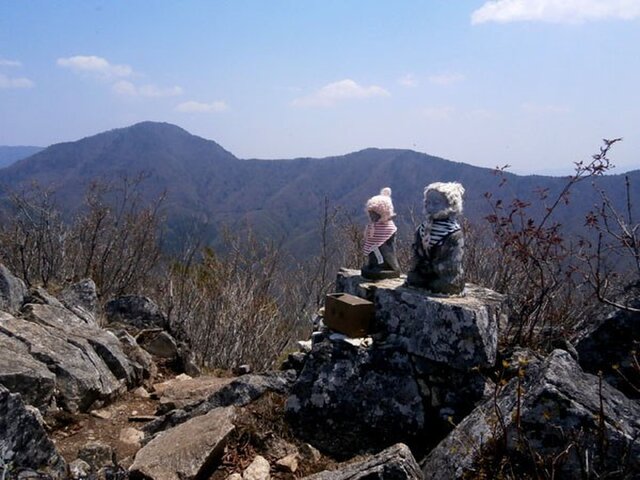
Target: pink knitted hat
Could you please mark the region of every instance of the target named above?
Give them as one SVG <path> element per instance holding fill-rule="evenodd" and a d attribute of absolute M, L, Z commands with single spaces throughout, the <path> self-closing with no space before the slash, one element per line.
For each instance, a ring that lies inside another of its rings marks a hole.
<path fill-rule="evenodd" d="M 395 215 L 393 205 L 391 198 L 391 189 L 387 187 L 381 190 L 379 195 L 374 196 L 369 199 L 366 204 L 366 210 L 375 212 L 379 214 L 381 218 L 380 221 L 390 221 Z"/>

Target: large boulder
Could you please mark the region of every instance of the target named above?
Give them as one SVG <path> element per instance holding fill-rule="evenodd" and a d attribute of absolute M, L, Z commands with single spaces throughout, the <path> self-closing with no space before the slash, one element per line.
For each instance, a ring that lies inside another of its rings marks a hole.
<path fill-rule="evenodd" d="M 45 364 L 32 357 L 26 344 L 12 337 L 0 332 L 0 383 L 14 393 L 20 393 L 24 402 L 43 411 L 50 405 L 56 382 L 56 376 L 49 370 Z"/>
<path fill-rule="evenodd" d="M 429 455 L 422 466 L 425 478 L 431 479 L 492 478 L 491 464 L 499 465 L 503 459 L 509 460 L 512 468 L 523 470 L 514 472 L 516 476 L 542 468 L 553 470 L 558 479 L 580 479 L 589 477 L 589 471 L 601 477 L 615 473 L 615 478 L 637 478 L 640 474 L 640 406 L 595 376 L 584 372 L 567 351 L 556 350 L 543 362 L 529 367 L 521 366 L 530 370 L 513 379 L 491 399 L 478 407 L 453 430 Z"/>
<path fill-rule="evenodd" d="M 0 454 L 5 462 L 10 465 L 8 474 L 7 478 L 16 478 L 21 470 L 36 470 L 55 479 L 66 479 L 66 464 L 63 458 L 47 435 L 44 428 L 40 422 L 37 414 L 26 408 L 19 394 L 13 394 L 0 384 Z"/>
<path fill-rule="evenodd" d="M 58 296 L 60 301 L 70 310 L 79 317 L 88 323 L 95 324 L 97 319 L 98 309 L 98 299 L 96 285 L 92 279 L 84 279 L 65 288 Z"/>
<path fill-rule="evenodd" d="M 131 478 L 139 478 L 163 480 L 186 480 L 196 478 L 206 478 L 222 455 L 229 436 L 234 429 L 235 409 L 231 407 L 214 409 L 205 415 L 190 420 L 159 435 L 141 449 L 136 455 L 133 464 L 130 468 Z"/>
<path fill-rule="evenodd" d="M 79 336 L 67 334 L 63 328 L 56 328 L 20 318 L 15 318 L 8 314 L 0 312 L 0 333 L 13 338 L 26 346 L 33 358 L 47 366 L 56 376 L 56 397 L 57 405 L 71 412 L 87 411 L 95 401 L 109 401 L 126 389 L 126 383 L 118 380 L 96 352 L 88 340 Z"/>
<path fill-rule="evenodd" d="M 111 300 L 105 305 L 105 312 L 108 323 L 119 323 L 140 329 L 157 328 L 168 328 L 167 319 L 158 306 L 154 301 L 147 297 L 136 295 L 124 295 Z"/>
<path fill-rule="evenodd" d="M 423 476 L 421 470 L 411 452 L 406 445 L 399 443 L 388 448 L 383 451 L 364 460 L 339 465 L 337 469 L 324 471 L 307 477 L 304 480 L 422 480 Z"/>
<path fill-rule="evenodd" d="M 19 311 L 27 294 L 27 289 L 23 281 L 15 276 L 2 264 L 0 264 L 0 311 L 5 311 L 11 313 Z"/>
<path fill-rule="evenodd" d="M 601 370 L 606 381 L 624 393 L 631 398 L 640 399 L 640 370 L 639 366 L 640 358 L 640 314 L 636 311 L 616 309 L 610 309 L 609 315 L 605 315 L 601 318 L 588 322 L 579 329 L 582 332 L 575 346 L 578 353 L 581 366 L 590 373 L 596 374 Z M 640 309 L 640 298 L 632 298 L 626 301 L 622 298 L 622 303 L 635 310 Z"/>
<path fill-rule="evenodd" d="M 503 296 L 487 289 L 468 284 L 464 295 L 456 296 L 431 295 L 425 290 L 405 286 L 403 278 L 390 279 L 373 282 L 362 277 L 358 270 L 341 269 L 337 279 L 337 291 L 352 294 L 371 301 L 375 304 L 375 329 L 384 337 L 395 336 L 395 343 L 401 343 L 409 353 L 462 370 L 478 367 L 490 367 L 495 363 L 497 348 L 499 325 L 504 322 Z"/>
<path fill-rule="evenodd" d="M 327 340 L 315 345 L 307 359 L 305 365 L 286 402 L 286 418 L 299 435 L 314 446 L 333 454 L 342 457 L 386 447 L 398 441 L 408 441 L 425 427 L 425 415 L 418 385 L 413 375 L 413 368 L 408 354 L 394 345 L 384 345 L 368 347 L 355 346 L 348 342 Z"/>
<path fill-rule="evenodd" d="M 128 357 L 131 362 L 132 367 L 136 370 L 136 377 L 143 378 L 145 383 L 150 383 L 156 376 L 158 372 L 157 366 L 150 354 L 139 346 L 135 338 L 123 329 L 116 329 L 111 332 L 119 339 L 124 353 Z"/>
<path fill-rule="evenodd" d="M 70 343 L 77 345 L 88 345 L 99 357 L 117 379 L 125 382 L 128 387 L 133 387 L 139 385 L 143 379 L 128 357 L 123 352 L 121 343 L 111 331 L 105 330 L 93 324 L 87 323 L 68 310 L 48 305 L 29 304 L 24 307 L 22 313 L 26 319 L 57 331 L 61 335 L 66 337 Z"/>
<path fill-rule="evenodd" d="M 140 332 L 136 337 L 137 343 L 146 351 L 154 356 L 166 359 L 176 359 L 179 354 L 179 349 L 176 340 L 167 332 L 161 329 L 151 329 Z"/>

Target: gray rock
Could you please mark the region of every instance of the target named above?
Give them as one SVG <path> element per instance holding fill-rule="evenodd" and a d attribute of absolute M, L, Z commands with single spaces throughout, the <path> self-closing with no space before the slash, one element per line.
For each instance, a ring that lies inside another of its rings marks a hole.
<path fill-rule="evenodd" d="M 61 479 L 66 478 L 66 464 L 53 443 L 48 437 L 43 427 L 35 414 L 26 408 L 19 394 L 13 394 L 0 384 L 0 453 L 6 462 L 10 463 L 14 472 L 28 469 L 38 471 L 48 475 L 54 479 Z"/>
<path fill-rule="evenodd" d="M 44 363 L 40 362 L 32 357 L 26 344 L 12 337 L 0 332 L 0 382 L 12 392 L 21 394 L 23 401 L 44 411 L 50 404 L 55 386 L 55 376 Z"/>
<path fill-rule="evenodd" d="M 421 357 L 411 357 L 414 368 L 414 375 L 418 382 L 425 407 L 428 411 L 450 425 L 451 421 L 458 422 L 471 412 L 477 405 L 485 399 L 488 391 L 492 391 L 491 384 L 483 373 L 476 369 L 467 371 L 455 369 L 443 364 L 431 361 Z"/>
<path fill-rule="evenodd" d="M 91 472 L 91 468 L 89 464 L 83 460 L 77 459 L 69 464 L 69 471 L 70 477 L 74 480 L 81 480 L 87 478 Z"/>
<path fill-rule="evenodd" d="M 159 412 L 164 413 L 174 409 L 185 409 L 201 403 L 205 401 L 213 395 L 233 382 L 235 378 L 223 378 L 212 376 L 201 376 L 195 379 L 191 378 L 180 379 L 180 377 L 162 383 L 154 385 L 155 392 L 160 398 L 160 403 Z"/>
<path fill-rule="evenodd" d="M 115 454 L 111 446 L 101 442 L 92 442 L 83 446 L 78 453 L 78 458 L 88 463 L 92 471 L 96 472 L 104 467 L 115 465 Z"/>
<path fill-rule="evenodd" d="M 304 368 L 293 387 L 286 403 L 286 417 L 296 433 L 314 446 L 343 458 L 354 454 L 386 447 L 395 442 L 410 439 L 425 427 L 425 418 L 422 399 L 408 354 L 397 347 L 389 345 L 377 347 L 361 348 L 345 342 L 326 341 L 315 346 L 309 355 Z"/>
<path fill-rule="evenodd" d="M 35 305 L 29 304 L 24 307 L 22 311 L 24 318 L 49 328 L 57 330 L 60 334 L 65 335 L 70 343 L 81 345 L 87 342 L 117 379 L 125 381 L 128 387 L 133 387 L 138 385 L 142 382 L 142 378 L 124 353 L 120 342 L 114 334 L 95 325 L 86 323 L 68 310 L 46 305 Z"/>
<path fill-rule="evenodd" d="M 136 371 L 136 377 L 144 379 L 145 383 L 150 383 L 157 375 L 158 371 L 157 366 L 150 354 L 137 344 L 135 338 L 123 329 L 111 330 L 120 341 L 121 346 L 123 351 L 130 361 L 132 366 Z"/>
<path fill-rule="evenodd" d="M 637 364 L 640 359 L 640 313 L 614 309 L 608 309 L 610 313 L 604 317 L 588 323 L 578 328 L 583 332 L 575 346 L 578 354 L 581 366 L 587 371 L 595 375 L 601 370 L 607 382 L 626 394 L 629 398 L 640 399 L 640 369 Z M 628 303 L 632 308 L 640 309 L 640 298 L 634 298 L 625 302 L 623 298 L 621 303 Z"/>
<path fill-rule="evenodd" d="M 98 297 L 95 282 L 91 279 L 84 279 L 63 289 L 59 296 L 59 300 L 70 310 L 79 317 L 88 323 L 92 324 L 96 324 L 98 309 Z"/>
<path fill-rule="evenodd" d="M 47 366 L 56 376 L 56 391 L 55 396 L 57 405 L 70 412 L 87 411 L 96 400 L 110 400 L 123 391 L 125 387 L 112 373 L 87 340 L 65 333 L 64 329 L 45 326 L 32 321 L 15 318 L 5 313 L 0 312 L 0 333 L 13 338 L 26 345 L 32 357 Z"/>
<path fill-rule="evenodd" d="M 270 464 L 263 456 L 257 455 L 251 463 L 243 472 L 242 476 L 243 480 L 268 480 L 271 478 L 270 473 Z"/>
<path fill-rule="evenodd" d="M 144 330 L 137 335 L 136 340 L 139 345 L 146 351 L 151 354 L 158 357 L 168 359 L 174 359 L 178 357 L 178 346 L 174 338 L 168 333 L 162 330 Z"/>
<path fill-rule="evenodd" d="M 235 408 L 216 408 L 205 415 L 186 422 L 159 435 L 136 453 L 134 462 L 130 469 L 131 475 L 160 480 L 183 480 L 195 478 L 207 478 L 214 464 L 222 455 L 229 436 L 234 429 Z"/>
<path fill-rule="evenodd" d="M 200 368 L 197 364 L 196 357 L 194 353 L 189 346 L 185 341 L 177 341 L 178 349 L 178 359 L 177 366 L 178 370 L 182 371 L 187 374 L 193 377 L 199 376 L 202 372 Z"/>
<path fill-rule="evenodd" d="M 56 298 L 52 295 L 47 292 L 44 288 L 40 287 L 32 287 L 29 291 L 28 295 L 24 298 L 24 303 L 28 303 L 49 305 L 62 308 L 66 307 Z"/>
<path fill-rule="evenodd" d="M 407 480 L 422 480 L 422 473 L 416 461 L 408 447 L 400 443 L 390 447 L 375 455 L 362 461 L 341 465 L 335 470 L 325 471 L 306 477 L 306 480 Z M 446 479 L 446 476 L 442 476 L 441 479 Z"/>
<path fill-rule="evenodd" d="M 293 453 L 283 457 L 276 461 L 276 466 L 277 468 L 286 472 L 293 473 L 297 471 L 299 463 L 299 454 Z"/>
<path fill-rule="evenodd" d="M 2 264 L 0 264 L 0 311 L 5 311 L 11 313 L 15 313 L 19 311 L 28 292 L 26 287 L 23 281 L 15 276 Z"/>
<path fill-rule="evenodd" d="M 512 465 L 518 465 L 525 471 L 533 471 L 533 454 L 540 461 L 552 463 L 555 458 L 555 472 L 558 478 L 575 479 L 586 478 L 588 469 L 599 474 L 616 472 L 616 478 L 634 478 L 640 474 L 640 406 L 627 398 L 619 391 L 604 383 L 600 386 L 598 378 L 581 370 L 579 366 L 567 352 L 557 349 L 540 365 L 532 364 L 524 378 L 517 377 L 509 382 L 498 395 L 477 408 L 466 418 L 430 453 L 423 465 L 424 478 L 442 479 L 468 478 L 482 474 L 491 477 L 491 471 L 483 471 L 483 459 L 492 457 L 496 462 L 502 454 L 516 460 Z M 522 397 L 518 399 L 518 382 L 521 382 Z"/>
<path fill-rule="evenodd" d="M 381 336 L 395 335 L 397 342 L 403 344 L 408 353 L 464 370 L 476 367 L 489 367 L 495 363 L 498 337 L 498 325 L 503 314 L 504 297 L 490 290 L 468 284 L 464 296 L 434 296 L 423 290 L 404 286 L 402 279 L 393 279 L 371 282 L 360 276 L 357 270 L 340 269 L 337 280 L 337 290 L 367 299 L 375 303 L 375 327 Z"/>
<path fill-rule="evenodd" d="M 203 415 L 218 407 L 237 406 L 244 406 L 261 397 L 265 392 L 270 391 L 283 394 L 288 393 L 296 377 L 294 371 L 280 371 L 261 374 L 251 374 L 236 378 L 228 384 L 210 394 L 206 399 L 199 399 L 187 405 L 182 409 L 176 409 L 145 425 L 142 429 L 148 435 L 152 435 L 196 417 Z"/>
<path fill-rule="evenodd" d="M 156 328 L 164 328 L 168 327 L 166 318 L 156 303 L 147 297 L 135 295 L 126 295 L 110 300 L 105 306 L 105 314 L 109 323 L 121 323 L 132 326 L 139 329 Z"/>

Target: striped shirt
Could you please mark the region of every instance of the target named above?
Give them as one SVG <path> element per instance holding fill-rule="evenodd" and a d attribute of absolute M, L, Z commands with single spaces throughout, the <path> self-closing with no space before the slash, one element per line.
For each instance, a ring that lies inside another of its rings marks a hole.
<path fill-rule="evenodd" d="M 421 224 L 419 228 L 419 233 L 423 244 L 423 248 L 427 251 L 437 245 L 443 243 L 446 237 L 455 232 L 461 230 L 460 224 L 455 220 L 434 220 L 430 225 L 429 230 L 425 223 Z"/>
<path fill-rule="evenodd" d="M 366 256 L 370 254 L 374 250 L 384 244 L 392 235 L 396 233 L 397 228 L 394 222 L 392 220 L 384 222 L 369 223 L 365 229 L 364 238 L 365 242 L 363 251 Z"/>

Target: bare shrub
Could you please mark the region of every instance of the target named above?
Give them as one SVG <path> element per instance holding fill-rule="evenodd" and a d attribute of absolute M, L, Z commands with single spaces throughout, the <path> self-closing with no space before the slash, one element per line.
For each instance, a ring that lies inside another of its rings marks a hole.
<path fill-rule="evenodd" d="M 570 201 L 570 194 L 573 187 L 580 182 L 606 173 L 612 166 L 607 155 L 611 146 L 621 139 L 605 140 L 599 154 L 594 155 L 589 163 L 576 162 L 574 175 L 569 177 L 559 193 L 552 195 L 547 189 L 534 192 L 536 203 L 543 206 L 541 213 L 536 213 L 531 201 L 515 197 L 509 201 L 489 192 L 484 195 L 492 210 L 486 219 L 493 235 L 492 241 L 479 245 L 487 251 L 478 252 L 471 249 L 467 265 L 472 277 L 484 278 L 490 287 L 509 295 L 511 306 L 510 340 L 514 343 L 536 346 L 541 341 L 548 342 L 567 333 L 594 307 L 589 297 L 590 292 L 578 274 L 579 268 L 579 253 L 584 243 L 572 241 L 565 237 L 560 224 L 555 218 L 559 210 Z M 499 186 L 503 190 L 508 181 L 503 168 L 495 171 L 500 179 Z"/>
<path fill-rule="evenodd" d="M 228 253 L 220 257 L 210 249 L 205 249 L 200 259 L 195 248 L 188 252 L 184 262 L 174 263 L 169 272 L 170 291 L 168 308 L 172 328 L 189 341 L 200 364 L 212 368 L 230 368 L 248 362 L 253 368 L 262 369 L 269 367 L 287 346 L 301 332 L 297 307 L 287 300 L 287 289 L 292 283 L 280 284 L 280 264 L 282 257 L 280 251 L 272 245 L 261 244 L 252 236 L 243 241 L 235 237 L 227 236 Z"/>
<path fill-rule="evenodd" d="M 65 272 L 65 251 L 69 230 L 63 221 L 55 202 L 55 197 L 52 191 L 34 184 L 29 187 L 9 195 L 13 210 L 12 220 L 0 225 L 0 259 L 11 270 L 21 277 L 27 285 L 41 284 L 47 287 L 53 281 L 59 280 Z"/>
<path fill-rule="evenodd" d="M 90 277 L 96 282 L 100 297 L 108 298 L 126 293 L 141 292 L 149 282 L 160 255 L 160 208 L 164 197 L 149 205 L 142 201 L 140 186 L 145 177 L 141 175 L 132 179 L 122 178 L 119 183 L 110 184 L 94 182 L 88 190 L 85 203 L 70 221 L 65 221 L 55 202 L 56 192 L 34 185 L 10 195 L 12 214 L 8 220 L 0 225 L 0 260 L 25 281 L 28 286 L 39 285 L 46 287 Z"/>

